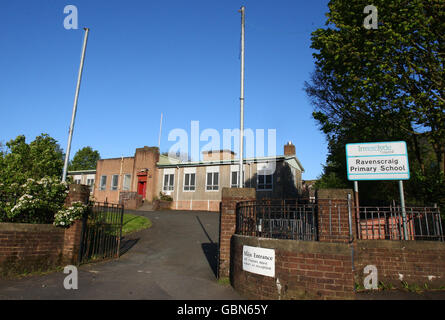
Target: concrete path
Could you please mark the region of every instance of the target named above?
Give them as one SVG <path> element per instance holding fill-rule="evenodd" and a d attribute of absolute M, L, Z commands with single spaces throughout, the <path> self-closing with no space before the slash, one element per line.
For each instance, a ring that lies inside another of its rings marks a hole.
<path fill-rule="evenodd" d="M 17 280 L 0 280 L 0 299 L 175 299 L 198 300 L 214 299 L 231 300 L 242 299 L 230 286 L 217 284 L 215 275 L 216 269 L 219 214 L 204 212 L 175 212 L 171 211 L 153 212 L 144 212 L 138 211 L 133 213 L 148 217 L 153 223 L 151 228 L 135 233 L 126 238 L 125 246 L 128 251 L 122 255 L 119 260 L 84 265 L 79 268 L 79 279 L 78 290 L 66 290 L 63 286 L 63 281 L 66 276 L 62 271 L 43 276 L 34 276 Z"/>

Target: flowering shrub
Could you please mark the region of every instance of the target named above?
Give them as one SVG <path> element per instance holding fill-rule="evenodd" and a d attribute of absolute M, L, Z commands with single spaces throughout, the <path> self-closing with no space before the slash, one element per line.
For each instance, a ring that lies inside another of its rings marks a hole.
<path fill-rule="evenodd" d="M 63 208 L 63 205 L 68 192 L 67 184 L 62 182 L 57 179 L 48 177 L 45 177 L 39 180 L 29 178 L 25 183 L 21 185 L 14 183 L 8 186 L 0 184 L 0 221 L 11 222 L 40 223 L 52 223 L 54 220 L 54 215 Z"/>
<path fill-rule="evenodd" d="M 79 201 L 75 202 L 73 202 L 71 206 L 58 211 L 55 215 L 53 224 L 57 226 L 63 226 L 65 227 L 71 225 L 75 220 L 80 219 L 82 218 L 84 213 L 88 210 L 88 206 Z"/>
<path fill-rule="evenodd" d="M 167 201 L 173 201 L 173 198 L 169 195 L 163 194 L 165 193 L 160 192 L 160 200 Z"/>

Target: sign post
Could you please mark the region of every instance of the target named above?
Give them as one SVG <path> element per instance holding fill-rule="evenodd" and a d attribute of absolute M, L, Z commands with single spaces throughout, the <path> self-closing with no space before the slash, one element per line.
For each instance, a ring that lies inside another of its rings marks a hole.
<path fill-rule="evenodd" d="M 410 176 L 406 142 L 402 141 L 394 142 L 380 142 L 346 144 L 347 170 L 348 180 L 354 181 L 354 191 L 356 198 L 356 205 L 358 211 L 358 181 L 369 180 L 398 180 L 404 233 L 404 239 L 408 240 L 406 212 L 405 206 L 403 186 L 403 180 L 409 180 Z"/>
<path fill-rule="evenodd" d="M 407 226 L 406 223 L 407 222 L 406 215 L 405 203 L 404 196 L 403 181 L 401 180 L 399 180 L 399 187 L 400 199 L 402 214 L 403 224 L 404 232 L 404 236 L 405 240 L 408 240 Z"/>
<path fill-rule="evenodd" d="M 357 226 L 356 224 L 357 229 L 355 230 L 359 230 L 358 226 L 359 216 L 360 215 L 359 208 L 359 200 L 358 185 L 358 181 L 356 180 L 354 180 L 354 202 L 356 221 Z"/>

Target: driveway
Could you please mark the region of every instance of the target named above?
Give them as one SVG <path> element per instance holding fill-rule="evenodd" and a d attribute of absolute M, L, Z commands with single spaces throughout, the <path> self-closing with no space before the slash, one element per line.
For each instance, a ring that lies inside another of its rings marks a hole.
<path fill-rule="evenodd" d="M 216 271 L 219 214 L 207 212 L 178 212 L 174 211 L 146 212 L 138 211 L 134 213 L 148 217 L 152 222 L 152 227 L 130 235 L 124 239 L 124 254 L 117 260 L 84 265 L 79 268 L 78 290 L 66 290 L 63 286 L 63 280 L 67 275 L 60 272 L 42 276 L 33 276 L 17 280 L 0 280 L 0 299 L 175 299 L 196 300 L 216 299 L 227 300 L 242 299 L 230 286 L 217 284 L 215 275 Z"/>

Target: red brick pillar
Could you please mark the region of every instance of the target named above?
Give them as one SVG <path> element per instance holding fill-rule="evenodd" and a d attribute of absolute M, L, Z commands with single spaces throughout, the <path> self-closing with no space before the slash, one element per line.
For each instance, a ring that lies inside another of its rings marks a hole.
<path fill-rule="evenodd" d="M 353 200 L 352 202 L 353 193 L 351 189 L 322 189 L 317 191 L 318 219 L 318 226 L 319 240 L 325 242 L 350 242 L 350 236 L 349 209 L 351 216 L 351 226 L 353 239 L 356 239 L 356 229 L 354 205 Z M 351 200 L 348 208 L 348 194 L 351 194 Z"/>
<path fill-rule="evenodd" d="M 80 201 L 86 205 L 89 201 L 90 191 L 89 186 L 85 185 L 75 184 L 70 184 L 69 187 L 69 192 L 67 196 L 65 201 L 65 205 L 70 206 L 72 202 Z"/>
<path fill-rule="evenodd" d="M 76 220 L 69 228 L 65 229 L 64 242 L 63 254 L 65 263 L 74 264 L 78 263 L 81 241 L 83 225 L 83 220 Z M 69 192 L 66 199 L 65 204 L 66 206 L 70 206 L 73 202 L 80 201 L 85 204 L 89 203 L 90 190 L 87 185 L 71 184 L 69 187 Z"/>
<path fill-rule="evenodd" d="M 256 190 L 253 188 L 223 188 L 222 193 L 222 198 L 220 210 L 220 221 L 219 244 L 218 269 L 218 278 L 229 277 L 230 271 L 230 254 L 231 240 L 232 236 L 235 232 L 236 224 L 236 206 L 237 202 L 251 200 L 256 200 Z"/>

